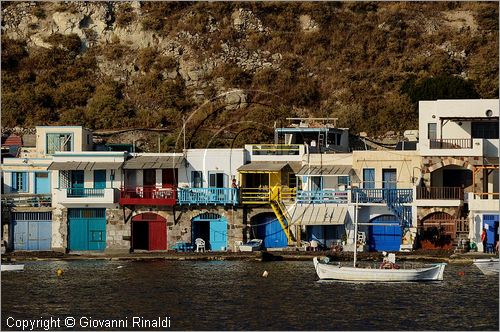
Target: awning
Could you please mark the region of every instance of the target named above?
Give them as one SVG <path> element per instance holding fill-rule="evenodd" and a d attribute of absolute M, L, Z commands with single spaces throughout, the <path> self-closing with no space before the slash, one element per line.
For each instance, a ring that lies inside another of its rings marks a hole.
<path fill-rule="evenodd" d="M 126 161 L 123 166 L 123 169 L 160 169 L 179 168 L 184 159 L 184 156 L 137 156 L 139 157 L 134 157 Z"/>
<path fill-rule="evenodd" d="M 289 167 L 290 166 L 294 173 L 297 173 L 302 167 L 302 162 L 298 161 L 290 161 L 292 162 L 288 162 Z"/>
<path fill-rule="evenodd" d="M 292 218 L 292 222 L 302 225 L 344 225 L 347 213 L 347 207 L 334 205 L 334 206 L 323 205 L 317 204 L 297 204 L 294 210 L 288 212 Z"/>
<path fill-rule="evenodd" d="M 123 163 L 121 162 L 84 162 L 70 161 L 68 162 L 53 162 L 49 165 L 48 170 L 85 170 L 89 171 L 94 170 L 119 169 Z"/>
<path fill-rule="evenodd" d="M 257 161 L 241 166 L 237 169 L 240 172 L 250 172 L 248 173 L 257 172 L 279 172 L 285 167 L 288 165 L 288 162 L 263 161 L 262 161 Z"/>
<path fill-rule="evenodd" d="M 306 165 L 301 168 L 296 175 L 305 176 L 348 176 L 353 167 L 349 166 L 339 166 L 317 165 Z"/>

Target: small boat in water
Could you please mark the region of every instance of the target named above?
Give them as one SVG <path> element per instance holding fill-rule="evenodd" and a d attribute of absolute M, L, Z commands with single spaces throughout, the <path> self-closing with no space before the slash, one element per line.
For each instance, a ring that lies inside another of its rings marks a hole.
<path fill-rule="evenodd" d="M 377 282 L 404 282 L 427 281 L 442 281 L 446 263 L 439 263 L 429 267 L 413 269 L 384 268 L 383 266 L 380 268 L 367 268 L 346 266 L 342 266 L 339 264 L 328 264 L 319 262 L 318 258 L 314 256 L 313 261 L 317 275 L 321 279 L 331 280 L 350 281 Z"/>
<path fill-rule="evenodd" d="M 414 269 L 402 269 L 396 264 L 395 255 L 390 253 L 388 261 L 384 257 L 384 260 L 378 268 L 368 268 L 358 267 L 356 263 L 357 253 L 357 245 L 358 241 L 357 237 L 358 231 L 358 194 L 356 194 L 356 201 L 354 223 L 354 259 L 353 266 L 342 266 L 338 263 L 334 264 L 320 263 L 317 257 L 313 258 L 314 267 L 319 278 L 324 279 L 347 281 L 378 282 L 405 282 L 428 281 L 443 281 L 444 270 L 447 264 L 443 263 L 433 264 L 433 266 Z M 363 225 L 372 226 L 370 222 Z M 387 254 L 384 251 L 384 256 Z"/>
<path fill-rule="evenodd" d="M 474 265 L 479 268 L 484 275 L 494 275 L 499 273 L 500 266 L 499 259 L 497 258 L 488 258 L 486 259 L 477 259 L 473 261 Z"/>
<path fill-rule="evenodd" d="M 2 272 L 7 271 L 20 271 L 24 270 L 24 264 L 3 264 L 2 262 L 1 266 L 1 270 Z"/>

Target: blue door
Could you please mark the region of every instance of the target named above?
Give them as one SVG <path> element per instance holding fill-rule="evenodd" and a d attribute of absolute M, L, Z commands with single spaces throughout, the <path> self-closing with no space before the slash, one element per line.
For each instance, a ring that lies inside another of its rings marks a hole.
<path fill-rule="evenodd" d="M 483 222 L 486 227 L 487 225 L 487 241 L 488 249 L 493 252 L 495 243 L 498 239 L 498 231 L 499 225 L 500 215 L 496 214 L 488 215 L 484 214 L 486 215 L 483 215 Z"/>
<path fill-rule="evenodd" d="M 52 217 L 51 212 L 14 212 L 12 215 L 12 228 L 14 242 L 13 245 L 13 250 L 34 250 L 38 251 L 49 250 L 51 249 L 51 235 Z"/>
<path fill-rule="evenodd" d="M 369 226 L 369 231 L 368 241 L 370 251 L 399 251 L 401 243 L 402 233 L 397 217 L 388 215 L 385 215 L 374 218 L 371 222 L 374 226 Z M 376 225 L 381 223 L 386 224 L 395 224 L 393 225 Z"/>
<path fill-rule="evenodd" d="M 287 247 L 288 241 L 286 235 L 281 226 L 281 225 L 274 215 L 269 214 L 261 217 L 257 220 L 257 238 L 263 240 L 263 246 L 266 248 L 276 248 Z"/>
<path fill-rule="evenodd" d="M 94 188 L 97 189 L 102 189 L 106 188 L 106 170 L 95 170 L 94 173 Z"/>
<path fill-rule="evenodd" d="M 192 219 L 192 240 L 194 244 L 195 238 L 202 238 L 205 242 L 206 250 L 219 251 L 227 249 L 227 219 L 215 213 L 204 213 Z"/>
<path fill-rule="evenodd" d="M 223 217 L 218 218 L 220 219 L 215 219 L 210 221 L 210 249 L 214 251 L 226 250 L 227 246 L 227 220 Z"/>
<path fill-rule="evenodd" d="M 13 234 L 13 249 L 16 250 L 27 250 L 28 248 L 28 221 L 12 220 Z"/>
<path fill-rule="evenodd" d="M 69 233 L 68 237 L 69 241 L 68 248 L 73 251 L 98 250 L 104 250 L 106 247 L 106 224 L 105 209 L 69 209 L 68 212 Z"/>
<path fill-rule="evenodd" d="M 50 177 L 48 172 L 36 172 L 35 175 L 35 194 L 49 194 L 50 192 Z"/>
<path fill-rule="evenodd" d="M 75 170 L 77 171 L 71 171 L 71 188 L 73 188 L 71 195 L 75 197 L 82 196 L 83 196 L 84 192 L 83 187 L 84 189 L 84 171 L 80 170 Z"/>
<path fill-rule="evenodd" d="M 386 189 L 396 189 L 397 187 L 397 182 L 396 169 L 383 169 L 383 188 Z"/>

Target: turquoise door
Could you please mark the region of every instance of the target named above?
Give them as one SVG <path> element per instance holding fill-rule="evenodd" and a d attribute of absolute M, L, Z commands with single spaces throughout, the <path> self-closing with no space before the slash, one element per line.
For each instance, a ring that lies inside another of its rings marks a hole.
<path fill-rule="evenodd" d="M 97 189 L 102 189 L 106 188 L 106 170 L 95 170 L 94 173 L 94 188 Z"/>
<path fill-rule="evenodd" d="M 106 247 L 106 226 L 105 209 L 69 209 L 68 213 L 69 233 L 69 240 L 68 249 L 74 251 L 97 250 L 104 250 Z"/>
<path fill-rule="evenodd" d="M 227 220 L 223 217 L 218 218 L 220 219 L 215 219 L 210 221 L 210 246 L 211 250 L 216 251 L 225 250 L 227 247 Z"/>
<path fill-rule="evenodd" d="M 48 172 L 36 172 L 35 175 L 35 194 L 49 194 L 50 192 L 50 177 Z"/>

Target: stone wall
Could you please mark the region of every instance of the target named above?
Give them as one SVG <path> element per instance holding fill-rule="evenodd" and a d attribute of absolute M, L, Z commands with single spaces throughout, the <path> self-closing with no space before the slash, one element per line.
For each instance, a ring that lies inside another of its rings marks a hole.
<path fill-rule="evenodd" d="M 123 209 L 106 209 L 106 249 L 110 249 L 114 250 L 118 249 L 129 250 L 131 247 L 131 227 L 130 222 L 125 223 L 124 214 Z"/>
<path fill-rule="evenodd" d="M 57 208 L 53 210 L 52 217 L 52 251 L 66 251 L 68 244 L 67 238 L 68 232 L 68 210 L 65 208 Z"/>

